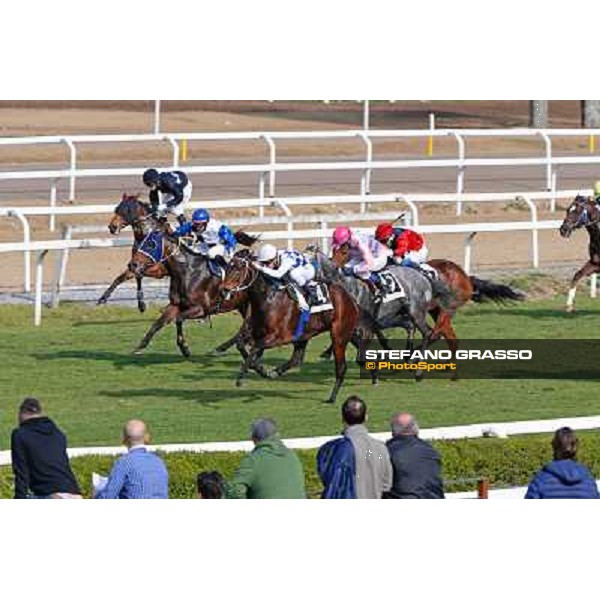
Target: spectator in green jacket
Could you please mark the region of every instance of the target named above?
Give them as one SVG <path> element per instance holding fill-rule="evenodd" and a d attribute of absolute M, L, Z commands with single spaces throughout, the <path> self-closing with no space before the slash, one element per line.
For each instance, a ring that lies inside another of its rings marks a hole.
<path fill-rule="evenodd" d="M 261 419 L 254 422 L 251 427 L 251 438 L 255 446 L 253 450 L 243 458 L 237 471 L 225 486 L 226 498 L 273 499 L 306 498 L 303 467 L 297 455 L 283 444 L 278 435 L 276 423 L 270 419 Z"/>

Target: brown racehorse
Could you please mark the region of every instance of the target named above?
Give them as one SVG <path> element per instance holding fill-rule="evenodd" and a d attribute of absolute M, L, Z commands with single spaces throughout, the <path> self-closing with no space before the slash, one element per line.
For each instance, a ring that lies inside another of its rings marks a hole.
<path fill-rule="evenodd" d="M 169 303 L 135 349 L 133 354 L 140 354 L 148 345 L 156 333 L 166 325 L 175 320 L 177 331 L 177 344 L 182 354 L 188 358 L 191 354 L 183 333 L 183 321 L 187 319 L 199 319 L 215 314 L 239 310 L 244 318 L 248 309 L 245 294 L 236 294 L 226 302 L 222 302 L 220 291 L 221 277 L 214 274 L 206 256 L 194 254 L 182 243 L 168 235 L 160 227 L 148 233 L 138 246 L 129 265 L 129 269 L 137 276 L 143 277 L 147 269 L 159 264 L 164 266 L 170 278 Z M 244 245 L 252 245 L 257 239 L 238 230 L 234 236 Z M 233 339 L 234 343 L 239 339 L 237 334 Z"/>
<path fill-rule="evenodd" d="M 570 312 L 575 312 L 575 298 L 577 286 L 581 279 L 595 273 L 600 272 L 600 205 L 592 198 L 578 195 L 567 209 L 565 218 L 559 229 L 561 237 L 568 239 L 574 230 L 585 227 L 589 237 L 589 260 L 577 271 L 572 279 L 568 294 L 566 310 Z"/>
<path fill-rule="evenodd" d="M 137 246 L 144 238 L 158 223 L 151 214 L 151 208 L 149 204 L 140 201 L 138 195 L 131 195 L 123 194 L 122 199 L 116 207 L 108 228 L 111 234 L 116 235 L 123 229 L 128 226 L 132 227 L 134 238 L 134 242 L 132 250 L 132 257 L 135 252 Z M 147 308 L 143 297 L 142 278 L 135 275 L 129 267 L 117 277 L 97 301 L 98 305 L 106 304 L 108 299 L 117 287 L 126 281 L 136 277 L 138 310 L 143 313 Z M 143 276 L 158 279 L 166 277 L 168 273 L 163 264 L 150 265 Z M 164 227 L 168 228 L 165 222 Z"/>
<path fill-rule="evenodd" d="M 233 294 L 246 291 L 250 306 L 249 324 L 250 328 L 249 352 L 241 367 L 237 382 L 239 386 L 248 370 L 253 369 L 263 377 L 272 378 L 282 373 L 281 368 L 269 373 L 261 362 L 262 355 L 266 349 L 294 343 L 295 351 L 293 357 L 287 362 L 296 361 L 301 362 L 309 340 L 326 331 L 330 332 L 335 363 L 336 382 L 327 401 L 333 403 L 343 382 L 347 368 L 345 354 L 347 346 L 359 323 L 360 311 L 358 305 L 341 285 L 331 283 L 329 290 L 333 310 L 312 314 L 302 337 L 296 342 L 291 341 L 300 313 L 297 303 L 291 299 L 285 290 L 273 290 L 263 274 L 256 269 L 248 256 L 236 254 L 228 265 L 222 285 L 222 290 L 226 298 Z"/>

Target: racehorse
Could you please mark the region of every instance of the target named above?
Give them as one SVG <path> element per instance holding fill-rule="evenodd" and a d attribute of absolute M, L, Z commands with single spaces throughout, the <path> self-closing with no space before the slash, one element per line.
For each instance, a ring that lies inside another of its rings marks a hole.
<path fill-rule="evenodd" d="M 433 259 L 427 263 L 436 270 L 440 279 L 450 293 L 444 295 L 440 298 L 433 297 L 426 310 L 434 321 L 434 326 L 429 335 L 430 343 L 442 336 L 447 342 L 450 350 L 454 354 L 458 348 L 458 340 L 452 322 L 454 316 L 457 310 L 471 300 L 478 303 L 489 301 L 500 303 L 523 300 L 525 296 L 506 285 L 494 283 L 490 281 L 467 275 L 461 267 L 452 261 L 441 259 Z M 408 346 L 412 348 L 411 332 L 403 321 L 395 322 L 387 322 L 376 319 L 376 323 L 383 329 L 399 326 L 406 329 L 409 336 Z M 334 253 L 334 265 L 339 266 L 346 264 L 347 254 L 342 247 Z M 411 296 L 414 292 L 409 288 L 404 290 L 413 304 Z M 379 331 L 378 336 L 381 343 L 386 347 L 386 341 Z M 321 356 L 329 359 L 330 352 L 328 348 Z M 416 269 L 402 268 L 403 271 L 412 271 L 417 274 Z M 359 285 L 355 277 L 351 277 L 355 286 Z M 366 294 L 365 286 L 361 286 L 362 294 Z M 426 275 L 418 276 L 425 279 Z"/>
<path fill-rule="evenodd" d="M 139 196 L 123 194 L 122 199 L 116 207 L 108 228 L 112 235 L 116 235 L 127 226 L 131 226 L 134 234 L 134 241 L 132 249 L 132 257 L 135 253 L 136 247 L 154 227 L 160 223 L 152 216 L 150 205 L 139 200 Z M 136 277 L 138 310 L 143 313 L 146 309 L 146 304 L 144 300 L 142 286 L 142 277 L 136 276 L 129 267 L 117 277 L 97 301 L 98 305 L 106 304 L 108 299 L 117 287 L 126 281 Z M 144 276 L 162 280 L 168 274 L 163 264 L 157 264 L 147 267 Z M 165 221 L 163 226 L 168 232 L 168 226 Z"/>
<path fill-rule="evenodd" d="M 235 294 L 227 301 L 223 303 L 220 294 L 221 276 L 214 271 L 207 256 L 192 253 L 182 241 L 174 239 L 158 227 L 149 232 L 137 247 L 128 268 L 138 277 L 143 277 L 147 270 L 157 265 L 161 265 L 170 277 L 169 304 L 150 328 L 133 352 L 138 355 L 146 348 L 156 333 L 166 325 L 174 320 L 177 328 L 177 345 L 184 356 L 189 357 L 191 353 L 184 336 L 182 324 L 184 320 L 204 318 L 213 314 L 238 310 L 244 318 L 247 311 L 247 303 L 244 294 Z M 238 230 L 234 235 L 241 244 L 250 246 L 259 239 Z M 232 338 L 234 343 L 238 342 L 238 334 Z"/>
<path fill-rule="evenodd" d="M 252 369 L 265 378 L 277 377 L 290 367 L 301 363 L 309 340 L 326 331 L 330 332 L 334 356 L 336 381 L 327 402 L 333 403 L 343 382 L 347 368 L 345 354 L 347 346 L 359 324 L 360 310 L 357 304 L 344 287 L 336 283 L 329 285 L 329 295 L 333 309 L 312 314 L 301 338 L 295 342 L 291 341 L 300 315 L 299 307 L 284 289 L 274 289 L 263 274 L 254 266 L 250 257 L 244 254 L 236 253 L 228 265 L 222 285 L 222 292 L 226 299 L 245 290 L 250 305 L 249 328 L 250 335 L 248 356 L 244 359 L 237 380 L 237 386 L 241 384 L 248 370 Z M 260 361 L 265 350 L 294 342 L 294 354 L 286 364 L 270 373 Z"/>
<path fill-rule="evenodd" d="M 567 240 L 575 230 L 585 226 L 589 237 L 589 260 L 574 275 L 569 288 L 566 308 L 567 312 L 574 312 L 577 286 L 580 280 L 594 273 L 600 272 L 600 206 L 593 198 L 577 195 L 566 211 L 566 215 L 559 229 L 560 235 Z"/>

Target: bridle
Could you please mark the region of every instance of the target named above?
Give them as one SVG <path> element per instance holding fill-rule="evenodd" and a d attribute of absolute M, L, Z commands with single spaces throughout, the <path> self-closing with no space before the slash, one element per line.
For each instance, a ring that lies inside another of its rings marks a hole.
<path fill-rule="evenodd" d="M 241 263 L 242 263 L 244 271 L 243 275 L 240 279 L 241 283 L 230 289 L 224 289 L 224 296 L 227 301 L 234 294 L 246 290 L 252 286 L 258 277 L 258 270 L 252 267 L 252 264 L 250 260 L 242 257 L 231 259 Z M 248 283 L 243 283 L 248 280 Z"/>

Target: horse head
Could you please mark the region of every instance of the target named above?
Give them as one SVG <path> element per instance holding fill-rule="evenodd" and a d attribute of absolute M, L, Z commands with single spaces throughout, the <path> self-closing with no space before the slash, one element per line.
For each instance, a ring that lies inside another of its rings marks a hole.
<path fill-rule="evenodd" d="M 128 226 L 134 226 L 141 221 L 144 221 L 150 213 L 150 206 L 139 200 L 139 195 L 133 195 L 123 194 L 122 198 L 117 206 L 115 207 L 114 214 L 108 226 L 110 233 L 114 235 L 118 233 L 124 228 Z"/>
<path fill-rule="evenodd" d="M 342 267 L 348 263 L 350 254 L 350 246 L 348 242 L 339 246 L 334 246 L 332 251 L 331 258 L 334 265 L 338 268 Z"/>
<path fill-rule="evenodd" d="M 253 284 L 257 277 L 258 271 L 254 265 L 252 252 L 248 249 L 244 249 L 235 253 L 226 268 L 224 278 L 221 284 L 221 293 L 226 300 L 229 300 L 234 293 L 248 289 Z"/>
<path fill-rule="evenodd" d="M 594 224 L 600 222 L 600 207 L 592 197 L 588 197 L 578 194 L 566 210 L 566 215 L 559 229 L 560 235 L 564 238 L 569 238 L 573 231 L 582 227 Z"/>
<path fill-rule="evenodd" d="M 179 246 L 169 238 L 162 228 L 158 227 L 150 231 L 139 244 L 136 245 L 132 258 L 128 265 L 128 269 L 138 277 L 142 277 L 149 268 L 155 265 L 163 264 L 171 257 L 179 252 Z"/>

